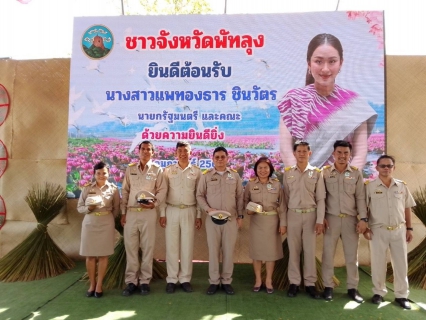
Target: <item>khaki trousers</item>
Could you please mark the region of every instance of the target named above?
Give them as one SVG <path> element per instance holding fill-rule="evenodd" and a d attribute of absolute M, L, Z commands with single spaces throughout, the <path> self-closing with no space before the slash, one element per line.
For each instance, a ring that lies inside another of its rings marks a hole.
<path fill-rule="evenodd" d="M 222 225 L 217 225 L 212 221 L 210 215 L 206 219 L 206 226 L 207 240 L 209 252 L 209 280 L 210 284 L 231 284 L 234 265 L 233 256 L 237 237 L 238 229 L 235 219 L 233 219 Z M 222 273 L 220 273 L 219 266 L 219 261 L 221 251 L 222 253 Z"/>
<path fill-rule="evenodd" d="M 174 207 L 167 206 L 166 213 L 167 222 L 165 231 L 166 241 L 167 283 L 182 283 L 191 281 L 193 265 L 193 251 L 194 235 L 196 211 L 196 206 L 182 209 Z M 179 266 L 179 255 L 180 257 L 180 269 Z"/>
<path fill-rule="evenodd" d="M 157 213 L 156 209 L 152 209 L 139 212 L 128 211 L 126 215 L 126 223 L 124 227 L 124 241 L 126 252 L 127 263 L 126 267 L 125 280 L 126 284 L 132 283 L 137 285 L 139 280 L 139 284 L 149 284 L 152 277 L 153 254 L 154 250 Z M 142 260 L 140 264 L 138 253 L 140 247 L 142 251 Z"/>
<path fill-rule="evenodd" d="M 326 217 L 329 227 L 325 232 L 323 240 L 322 271 L 322 275 L 325 287 L 334 287 L 333 279 L 334 273 L 334 260 L 337 243 L 340 237 L 342 239 L 347 275 L 347 289 L 357 289 L 359 280 L 358 263 L 358 250 L 359 236 L 356 231 L 357 219 L 355 216 L 347 216 L 343 218 L 330 214 L 326 214 Z"/>
<path fill-rule="evenodd" d="M 386 271 L 387 267 L 386 258 L 386 254 L 388 249 L 390 250 L 391 260 L 394 276 L 394 290 L 395 298 L 407 298 L 409 292 L 408 287 L 408 281 L 407 274 L 408 270 L 406 232 L 405 225 L 401 225 L 403 227 L 395 230 L 388 230 L 381 228 L 373 228 L 372 230 L 373 234 L 370 242 L 371 260 L 371 267 L 373 287 L 373 293 L 378 295 L 385 296 L 387 292 L 386 283 Z"/>
<path fill-rule="evenodd" d="M 316 211 L 305 213 L 297 213 L 290 209 L 288 211 L 287 236 L 289 248 L 289 260 L 288 273 L 290 284 L 300 285 L 301 281 L 300 262 L 300 256 L 303 247 L 304 257 L 304 264 L 303 268 L 304 274 L 304 286 L 314 286 L 317 279 L 315 255 L 316 241 L 315 227 L 316 221 Z"/>

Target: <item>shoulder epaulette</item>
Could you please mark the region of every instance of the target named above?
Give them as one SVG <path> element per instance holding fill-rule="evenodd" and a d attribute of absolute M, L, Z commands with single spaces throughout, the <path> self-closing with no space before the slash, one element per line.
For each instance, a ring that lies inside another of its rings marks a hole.
<path fill-rule="evenodd" d="M 327 169 L 331 168 L 331 165 L 326 165 L 325 167 L 324 165 L 322 169 L 325 170 L 323 169 Z"/>
<path fill-rule="evenodd" d="M 405 181 L 397 179 L 394 180 L 404 184 L 404 185 L 408 185 L 407 184 Z"/>
<path fill-rule="evenodd" d="M 288 171 L 292 168 L 290 165 L 289 167 L 285 167 L 285 169 L 283 170 Z"/>
<path fill-rule="evenodd" d="M 129 167 L 137 165 L 137 163 L 132 163 L 128 165 Z"/>
<path fill-rule="evenodd" d="M 236 172 L 237 172 L 237 170 L 230 168 L 231 171 Z"/>
<path fill-rule="evenodd" d="M 152 165 L 156 167 L 162 167 L 160 165 L 155 162 L 152 162 Z"/>
<path fill-rule="evenodd" d="M 93 182 L 89 182 L 85 184 L 84 187 L 90 186 L 92 183 Z"/>
<path fill-rule="evenodd" d="M 212 171 L 214 169 L 212 168 L 208 169 L 207 168 L 204 172 L 203 170 L 203 174 L 205 174 Z"/>
<path fill-rule="evenodd" d="M 255 178 L 250 178 L 249 181 L 255 181 L 257 179 Z"/>
<path fill-rule="evenodd" d="M 200 167 L 196 165 L 193 165 L 191 166 L 201 170 L 201 168 Z"/>
<path fill-rule="evenodd" d="M 354 166 L 350 166 L 351 169 L 354 170 L 358 170 L 358 168 Z"/>
<path fill-rule="evenodd" d="M 366 180 L 364 183 L 365 185 L 369 184 L 370 180 Z"/>
<path fill-rule="evenodd" d="M 176 164 L 171 164 L 167 166 L 164 168 L 168 168 L 174 166 Z"/>
<path fill-rule="evenodd" d="M 272 181 L 279 181 L 279 179 L 277 178 L 272 178 Z"/>
<path fill-rule="evenodd" d="M 317 172 L 321 172 L 321 169 L 320 169 L 316 167 L 314 168 Z"/>

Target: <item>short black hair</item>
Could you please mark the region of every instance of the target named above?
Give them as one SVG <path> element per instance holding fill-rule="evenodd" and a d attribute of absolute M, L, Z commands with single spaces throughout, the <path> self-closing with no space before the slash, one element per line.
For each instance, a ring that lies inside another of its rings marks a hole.
<path fill-rule="evenodd" d="M 270 160 L 268 157 L 260 157 L 256 162 L 254 166 L 254 171 L 256 176 L 258 176 L 257 173 L 257 168 L 259 164 L 263 162 L 267 164 L 269 164 L 268 165 L 270 169 L 269 177 L 271 177 L 275 169 Z"/>
<path fill-rule="evenodd" d="M 334 150 L 335 151 L 337 147 L 348 147 L 352 153 L 352 144 L 350 142 L 343 140 L 336 140 L 336 141 L 333 146 Z"/>
<path fill-rule="evenodd" d="M 153 152 L 154 152 L 154 145 L 152 144 L 153 143 L 147 140 L 144 140 L 146 141 L 143 141 L 139 144 L 138 149 L 139 147 L 138 151 L 139 149 L 140 151 L 142 144 L 148 144 L 150 145 Z"/>
<path fill-rule="evenodd" d="M 106 168 L 108 171 L 109 173 L 109 167 L 110 169 L 109 165 L 101 161 L 99 162 L 94 165 L 93 172 L 95 174 L 97 169 L 98 170 L 101 169 Z"/>
<path fill-rule="evenodd" d="M 180 147 L 190 147 L 190 146 L 189 142 L 184 140 L 179 140 L 181 141 L 178 141 L 176 145 L 176 149 L 178 149 Z"/>
<path fill-rule="evenodd" d="M 393 162 L 394 166 L 396 162 L 394 157 L 389 155 L 383 154 L 385 155 L 382 155 L 379 157 L 377 161 L 377 165 L 379 165 L 379 162 L 383 159 L 389 159 Z"/>
<path fill-rule="evenodd" d="M 218 146 L 220 147 L 216 147 L 213 152 L 213 156 L 214 156 L 216 152 L 220 152 L 221 151 L 225 152 L 225 153 L 228 157 L 228 152 L 226 148 L 222 146 Z"/>
<path fill-rule="evenodd" d="M 293 146 L 293 152 L 295 152 L 298 146 L 307 146 L 307 147 L 310 152 L 311 148 L 310 150 L 310 144 L 308 142 L 304 141 L 296 141 Z"/>

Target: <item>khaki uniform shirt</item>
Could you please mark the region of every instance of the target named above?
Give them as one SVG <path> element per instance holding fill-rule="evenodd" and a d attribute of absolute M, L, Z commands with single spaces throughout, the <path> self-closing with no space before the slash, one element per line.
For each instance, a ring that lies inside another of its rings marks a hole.
<path fill-rule="evenodd" d="M 96 186 L 96 182 L 94 182 L 84 188 L 82 192 L 78 201 L 77 209 L 79 213 L 88 214 L 92 213 L 88 210 L 88 206 L 85 205 L 85 201 L 89 196 L 93 196 L 100 195 L 103 200 L 103 205 L 97 206 L 95 211 L 100 212 L 108 211 L 113 213 L 114 217 L 119 214 L 120 206 L 120 197 L 118 189 L 116 185 L 107 181 L 106 181 L 105 185 L 100 188 Z"/>
<path fill-rule="evenodd" d="M 305 170 L 301 172 L 297 165 L 290 167 L 286 167 L 284 171 L 283 180 L 284 192 L 288 209 L 301 209 L 316 208 L 317 218 L 316 223 L 323 224 L 325 213 L 325 198 L 326 194 L 324 181 L 322 171 L 316 167 L 312 166 L 308 164 Z"/>
<path fill-rule="evenodd" d="M 343 173 L 339 173 L 339 172 L 334 165 L 323 167 L 323 173 L 326 189 L 326 212 L 333 215 L 337 216 L 342 213 L 353 216 L 357 216 L 359 213 L 360 218 L 367 218 L 367 210 L 365 196 L 364 183 L 361 171 L 360 171 L 355 167 L 348 165 Z"/>
<path fill-rule="evenodd" d="M 405 209 L 410 208 L 416 205 L 414 200 L 405 182 L 393 178 L 389 188 L 384 185 L 380 178 L 366 182 L 366 192 L 367 204 L 370 212 L 369 221 L 369 227 L 393 226 L 397 226 L 405 222 Z"/>
<path fill-rule="evenodd" d="M 213 168 L 205 172 L 201 177 L 197 190 L 197 201 L 201 209 L 207 212 L 208 209 L 212 208 L 227 211 L 236 217 L 239 215 L 243 215 L 243 192 L 242 181 L 239 175 L 236 171 L 227 168 L 223 175 L 220 174 Z"/>
<path fill-rule="evenodd" d="M 145 166 L 142 172 L 140 162 L 128 166 L 125 173 L 122 188 L 122 199 L 121 206 L 122 214 L 126 214 L 128 208 L 132 207 L 139 208 L 141 206 L 137 203 L 136 196 L 139 191 L 148 191 L 155 195 L 157 199 L 154 205 L 157 207 L 166 200 L 167 189 L 167 185 L 164 180 L 162 174 L 163 173 L 162 169 L 158 164 L 154 163 L 150 160 Z"/>
<path fill-rule="evenodd" d="M 167 204 L 178 205 L 182 204 L 190 206 L 197 205 L 196 197 L 196 191 L 201 175 L 201 169 L 198 167 L 190 164 L 184 169 L 181 168 L 178 163 L 165 167 L 163 174 L 163 177 L 168 187 L 166 202 L 161 207 L 160 214 L 161 218 L 166 216 L 165 209 Z M 197 218 L 201 218 L 201 213 L 199 207 L 197 206 Z"/>
<path fill-rule="evenodd" d="M 268 184 L 262 184 L 257 177 L 253 180 L 249 181 L 245 188 L 244 193 L 244 209 L 250 201 L 254 202 L 263 206 L 263 211 L 277 211 L 280 221 L 280 226 L 287 226 L 287 208 L 282 187 L 280 183 L 277 179 L 273 179 L 269 178 Z"/>

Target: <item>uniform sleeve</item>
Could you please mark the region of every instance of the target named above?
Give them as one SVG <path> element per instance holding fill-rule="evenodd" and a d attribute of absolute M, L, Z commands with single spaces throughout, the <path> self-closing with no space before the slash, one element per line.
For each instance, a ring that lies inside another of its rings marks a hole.
<path fill-rule="evenodd" d="M 130 188 L 130 170 L 128 167 L 125 172 L 125 174 L 122 185 L 122 191 L 121 208 L 121 212 L 124 216 L 127 212 L 127 206 L 129 198 Z"/>
<path fill-rule="evenodd" d="M 284 170 L 283 177 L 283 185 L 284 199 L 287 206 L 288 206 L 289 200 L 289 188 L 286 177 L 286 173 Z"/>
<path fill-rule="evenodd" d="M 414 199 L 411 193 L 406 185 L 405 184 L 406 191 L 405 208 L 410 208 L 416 206 L 415 200 Z"/>
<path fill-rule="evenodd" d="M 198 174 L 196 180 L 195 192 L 197 192 L 198 186 L 200 182 L 201 177 L 202 175 L 201 170 L 198 170 Z M 196 218 L 201 218 L 201 209 L 197 200 L 196 198 Z"/>
<path fill-rule="evenodd" d="M 243 197 L 244 200 L 243 203 L 244 208 L 246 208 L 248 203 L 251 201 L 251 195 L 250 191 L 251 189 L 251 185 L 250 180 L 245 187 Z"/>
<path fill-rule="evenodd" d="M 244 215 L 244 200 L 243 191 L 242 180 L 238 173 L 236 173 L 237 177 L 237 184 L 236 195 L 237 211 L 237 215 Z"/>
<path fill-rule="evenodd" d="M 367 216 L 367 209 L 366 200 L 365 185 L 363 179 L 362 174 L 359 170 L 358 173 L 358 179 L 356 185 L 355 194 L 355 198 L 357 210 L 358 213 L 360 218 L 366 218 Z"/>
<path fill-rule="evenodd" d="M 162 204 L 166 202 L 166 198 L 167 194 L 168 186 L 164 178 L 163 171 L 160 167 L 159 169 L 156 181 L 156 194 L 157 201 L 155 202 L 155 206 L 158 207 Z"/>
<path fill-rule="evenodd" d="M 206 199 L 207 188 L 206 179 L 206 174 L 203 174 L 200 178 L 200 180 L 197 187 L 196 198 L 197 202 L 199 207 L 205 211 L 207 214 L 207 210 L 211 208 L 210 207 Z"/>
<path fill-rule="evenodd" d="M 120 195 L 119 191 L 117 187 L 115 187 L 113 195 L 112 208 L 112 212 L 114 216 L 115 217 L 117 217 L 119 215 L 120 209 Z"/>
<path fill-rule="evenodd" d="M 318 224 L 322 224 L 324 223 L 325 211 L 325 197 L 326 193 L 325 189 L 325 185 L 323 176 L 323 172 L 322 171 L 319 173 L 319 177 L 317 182 L 316 191 L 316 195 L 315 195 L 317 206 L 317 218 L 316 223 Z"/>
<path fill-rule="evenodd" d="M 77 211 L 82 214 L 87 214 L 91 212 L 88 210 L 88 206 L 85 205 L 85 200 L 86 200 L 89 188 L 85 186 L 80 195 L 77 206 Z"/>
<path fill-rule="evenodd" d="M 165 200 L 159 205 L 160 217 L 165 217 L 166 215 L 166 210 L 167 204 Z M 166 168 L 165 168 L 162 175 L 163 176 L 163 180 L 167 187 L 168 188 L 169 188 L 169 184 L 168 171 L 170 171 Z M 166 199 L 167 201 L 167 193 L 166 195 Z"/>
<path fill-rule="evenodd" d="M 287 226 L 287 204 L 284 192 L 284 189 L 282 185 L 280 183 L 280 186 L 278 202 L 277 212 L 279 216 L 280 222 L 280 226 Z"/>

